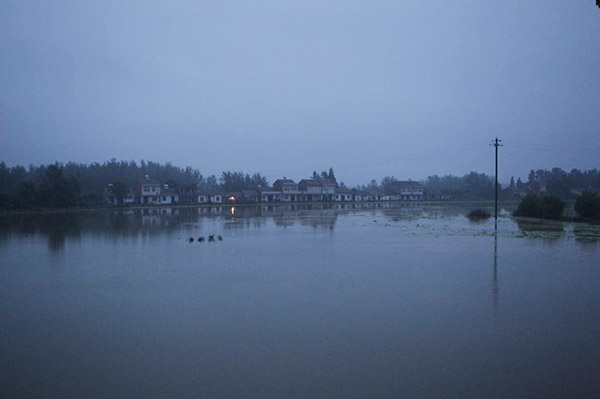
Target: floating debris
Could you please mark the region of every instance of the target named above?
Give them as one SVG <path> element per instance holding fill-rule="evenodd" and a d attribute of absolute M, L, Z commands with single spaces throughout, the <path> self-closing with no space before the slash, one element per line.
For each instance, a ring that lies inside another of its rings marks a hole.
<path fill-rule="evenodd" d="M 191 243 L 194 242 L 194 238 L 193 237 L 189 237 L 188 241 Z"/>
<path fill-rule="evenodd" d="M 220 235 L 218 235 L 218 239 L 219 241 L 223 241 L 223 237 Z"/>
<path fill-rule="evenodd" d="M 204 242 L 205 240 L 206 239 L 202 236 L 201 235 L 198 239 L 198 242 Z"/>
<path fill-rule="evenodd" d="M 208 237 L 208 241 L 210 242 L 214 242 L 215 240 L 215 235 L 209 235 Z"/>

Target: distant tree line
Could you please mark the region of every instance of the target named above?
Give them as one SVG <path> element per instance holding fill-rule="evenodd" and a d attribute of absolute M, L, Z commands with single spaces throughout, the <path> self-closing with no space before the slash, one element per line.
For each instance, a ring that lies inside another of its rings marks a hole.
<path fill-rule="evenodd" d="M 166 183 L 175 182 L 182 184 L 188 183 L 207 184 L 217 184 L 217 178 L 213 176 L 203 177 L 199 170 L 189 167 L 183 168 L 175 166 L 170 163 L 160 163 L 142 160 L 138 164 L 134 161 L 119 161 L 113 159 L 103 163 L 93 163 L 87 164 L 71 162 L 64 164 L 59 163 L 39 166 L 31 165 L 27 168 L 22 166 L 8 167 L 4 162 L 0 162 L 0 193 L 7 195 L 17 195 L 23 182 L 29 181 L 38 186 L 45 178 L 47 168 L 53 165 L 60 167 L 65 177 L 69 178 L 74 177 L 79 183 L 82 196 L 102 193 L 103 189 L 109 184 L 119 180 L 131 188 L 139 180 L 143 179 L 146 174 Z"/>
<path fill-rule="evenodd" d="M 530 171 L 527 183 L 520 183 L 521 188 L 525 188 L 528 192 L 537 193 L 544 191 L 549 194 L 556 196 L 563 199 L 570 199 L 574 198 L 580 193 L 586 190 L 596 191 L 600 191 L 600 172 L 597 168 L 582 171 L 578 169 L 572 169 L 569 173 L 559 168 L 553 168 L 550 170 L 542 169 Z M 519 182 L 515 185 L 519 188 Z"/>
<path fill-rule="evenodd" d="M 3 208 L 21 208 L 44 207 L 73 207 L 78 205 L 80 200 L 80 186 L 78 181 L 73 177 L 66 177 L 63 173 L 63 168 L 56 164 L 46 166 L 43 179 L 37 185 L 30 180 L 27 180 L 21 183 L 17 195 L 10 196 L 5 194 L 0 197 L 0 202 Z"/>
<path fill-rule="evenodd" d="M 143 180 L 147 175 L 173 187 L 183 184 L 194 184 L 202 191 L 236 191 L 269 185 L 267 179 L 259 173 L 249 174 L 241 172 L 223 172 L 219 179 L 214 175 L 204 177 L 199 170 L 188 166 L 184 168 L 175 166 L 170 163 L 160 163 L 142 160 L 139 164 L 134 161 L 119 161 L 112 159 L 108 162 L 87 164 L 70 162 L 65 164 L 58 163 L 26 167 L 20 166 L 8 167 L 4 162 L 0 162 L 0 209 L 44 207 L 67 207 L 101 205 L 104 201 L 104 190 L 109 184 L 113 184 L 113 194 L 122 200 L 127 194 L 128 190 L 133 189 L 138 180 Z"/>
<path fill-rule="evenodd" d="M 530 170 L 527 181 L 523 182 L 520 178 L 511 177 L 509 185 L 503 188 L 499 183 L 500 197 L 507 200 L 520 191 L 520 196 L 527 194 L 537 194 L 546 193 L 562 199 L 575 199 L 584 191 L 600 192 L 600 172 L 597 168 L 586 170 L 572 169 L 569 173 L 559 168 Z M 441 176 L 433 175 L 422 181 L 427 192 L 436 193 L 456 199 L 488 199 L 494 196 L 494 177 L 481 173 L 471 172 L 463 176 L 447 175 Z M 393 176 L 385 176 L 379 183 L 374 179 L 366 185 L 359 185 L 357 189 L 369 191 L 385 191 L 398 180 Z"/>
<path fill-rule="evenodd" d="M 65 164 L 59 163 L 26 167 L 20 166 L 8 167 L 4 162 L 0 162 L 0 208 L 62 207 L 96 205 L 103 203 L 104 188 L 113 183 L 113 193 L 122 199 L 135 185 L 136 181 L 141 180 L 147 175 L 173 187 L 183 184 L 194 184 L 202 191 L 237 191 L 267 186 L 269 181 L 259 173 L 252 174 L 241 172 L 224 171 L 219 178 L 214 175 L 205 177 L 199 170 L 188 166 L 184 168 L 167 163 L 162 164 L 150 161 L 119 161 L 112 159 L 108 162 L 87 164 L 70 162 Z M 509 186 L 500 191 L 504 199 L 518 191 L 527 194 L 539 194 L 544 192 L 563 199 L 573 199 L 582 191 L 600 192 L 600 172 L 596 169 L 581 171 L 577 169 L 566 172 L 559 168 L 548 170 L 531 170 L 526 182 L 512 178 Z M 447 175 L 441 176 L 433 175 L 422 181 L 427 192 L 444 195 L 454 199 L 488 199 L 494 196 L 494 178 L 483 173 L 471 172 L 462 176 Z M 367 184 L 355 188 L 371 192 L 378 191 L 385 192 L 399 180 L 393 176 L 386 176 L 378 182 L 374 179 Z M 321 172 L 314 171 L 311 178 L 318 180 L 331 180 L 339 187 L 344 187 L 344 182 L 338 182 L 333 167 Z"/>
<path fill-rule="evenodd" d="M 223 172 L 219 180 L 221 185 L 219 187 L 221 191 L 236 191 L 254 189 L 268 186 L 268 182 L 266 178 L 259 173 L 255 173 L 252 175 L 242 172 L 233 172 L 227 171 Z"/>
<path fill-rule="evenodd" d="M 439 176 L 437 175 L 430 176 L 420 183 L 423 183 L 425 190 L 430 193 L 437 193 L 448 196 L 455 199 L 475 199 L 490 198 L 494 193 L 494 178 L 481 173 L 471 172 L 461 177 L 452 175 Z M 366 185 L 361 185 L 357 187 L 358 189 L 371 192 L 376 191 L 387 192 L 399 180 L 393 176 L 386 176 L 377 184 L 377 180 L 373 179 Z"/>
<path fill-rule="evenodd" d="M 335 183 L 338 188 L 341 184 L 343 187 L 343 183 L 338 183 L 336 176 L 332 167 L 330 167 L 328 171 L 323 171 L 319 173 L 316 172 L 318 171 L 313 171 L 311 178 L 312 179 L 321 181 L 324 180 L 329 180 Z"/>
<path fill-rule="evenodd" d="M 452 175 L 439 176 L 435 175 L 427 178 L 424 183 L 425 189 L 431 192 L 437 192 L 458 199 L 474 199 L 491 198 L 494 194 L 494 178 L 483 173 L 471 172 L 461 177 Z"/>

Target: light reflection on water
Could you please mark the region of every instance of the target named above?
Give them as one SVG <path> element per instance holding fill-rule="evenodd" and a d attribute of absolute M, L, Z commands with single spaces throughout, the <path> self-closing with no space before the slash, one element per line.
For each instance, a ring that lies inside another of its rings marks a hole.
<path fill-rule="evenodd" d="M 599 279 L 597 227 L 501 217 L 495 234 L 493 219 L 473 224 L 464 215 L 476 205 L 382 204 L 378 207 L 345 205 L 341 206 L 283 206 L 147 209 L 20 215 L 1 218 L 0 343 L 1 347 L 0 380 L 6 397 L 516 397 L 598 397 L 600 312 L 597 291 Z M 197 242 L 198 236 L 223 235 L 224 241 Z"/>

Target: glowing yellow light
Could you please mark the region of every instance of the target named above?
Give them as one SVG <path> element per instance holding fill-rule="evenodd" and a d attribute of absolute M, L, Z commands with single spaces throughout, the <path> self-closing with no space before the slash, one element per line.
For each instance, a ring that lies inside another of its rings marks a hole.
<path fill-rule="evenodd" d="M 231 214 L 232 216 L 235 215 L 235 207 L 231 207 Z"/>
<path fill-rule="evenodd" d="M 230 197 L 229 198 L 230 201 L 235 201 L 235 197 L 232 196 Z"/>

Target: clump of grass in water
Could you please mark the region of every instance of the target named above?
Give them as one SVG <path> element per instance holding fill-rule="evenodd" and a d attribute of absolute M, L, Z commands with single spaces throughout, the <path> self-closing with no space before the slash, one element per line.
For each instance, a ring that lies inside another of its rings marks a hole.
<path fill-rule="evenodd" d="M 548 239 L 558 239 L 562 237 L 565 232 L 563 224 L 560 222 L 530 218 L 526 218 L 522 219 L 518 219 L 517 222 L 518 227 L 524 237 Z"/>
<path fill-rule="evenodd" d="M 481 209 L 475 209 L 477 210 L 473 210 L 466 216 L 471 220 L 485 220 L 491 217 L 491 215 L 488 211 Z"/>

